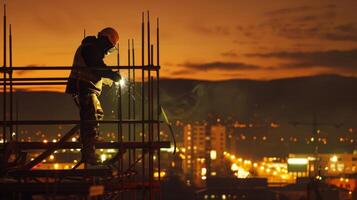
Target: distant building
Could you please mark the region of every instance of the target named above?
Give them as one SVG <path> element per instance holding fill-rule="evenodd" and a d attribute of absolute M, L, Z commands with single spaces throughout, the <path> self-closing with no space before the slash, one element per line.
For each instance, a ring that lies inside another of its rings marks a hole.
<path fill-rule="evenodd" d="M 227 151 L 226 131 L 226 127 L 219 123 L 216 124 L 211 126 L 210 129 L 210 150 L 211 170 L 211 176 L 224 176 L 226 171 L 223 164 L 224 162 L 224 152 Z"/>
<path fill-rule="evenodd" d="M 349 174 L 353 174 L 357 172 L 357 154 L 318 154 L 317 156 L 313 154 L 291 154 L 290 153 L 289 158 L 300 158 L 307 159 L 308 163 L 308 166 L 305 171 L 313 174 L 317 174 L 317 169 L 314 169 L 314 164 L 315 163 L 317 158 L 317 164 L 315 164 L 315 166 L 319 166 L 320 172 L 321 175 L 326 176 L 336 176 Z"/>
<path fill-rule="evenodd" d="M 226 150 L 227 146 L 226 131 L 226 127 L 219 123 L 210 126 L 206 123 L 195 123 L 185 125 L 183 129 L 184 135 L 183 147 L 185 150 L 184 155 L 185 159 L 183 162 L 183 171 L 186 176 L 190 179 L 195 181 L 195 183 L 201 182 L 207 178 L 207 176 L 221 176 L 225 175 L 226 170 L 221 163 L 224 163 L 224 158 L 223 154 Z"/>
<path fill-rule="evenodd" d="M 184 137 L 183 146 L 185 150 L 184 155 L 185 159 L 182 164 L 184 174 L 186 174 L 191 179 L 201 178 L 201 171 L 202 165 L 205 159 L 206 144 L 206 140 L 207 124 L 196 123 L 194 124 L 188 124 L 184 126 Z"/>

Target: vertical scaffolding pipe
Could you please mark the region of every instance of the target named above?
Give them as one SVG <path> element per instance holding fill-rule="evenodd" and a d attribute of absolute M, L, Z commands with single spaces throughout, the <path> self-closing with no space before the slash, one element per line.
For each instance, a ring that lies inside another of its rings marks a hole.
<path fill-rule="evenodd" d="M 4 3 L 4 8 L 3 25 L 3 52 L 3 69 L 4 74 L 3 83 L 3 121 L 5 121 L 7 120 L 6 113 L 7 104 L 6 99 L 7 101 L 6 88 L 7 88 L 6 81 L 7 76 L 6 75 L 7 71 L 6 70 L 6 3 Z M 4 124 L 3 127 L 3 136 L 4 144 L 6 141 L 6 124 Z"/>
<path fill-rule="evenodd" d="M 133 90 L 132 94 L 133 100 L 133 119 L 136 120 L 136 92 L 135 69 L 135 52 L 134 43 L 134 39 L 132 39 L 132 65 L 134 66 L 132 70 L 132 74 L 133 78 L 132 77 L 133 85 Z M 136 142 L 136 123 L 134 123 L 133 126 L 133 141 Z M 133 159 L 135 162 L 136 158 L 136 149 L 133 149 Z M 135 169 L 135 164 L 134 166 L 134 171 Z"/>
<path fill-rule="evenodd" d="M 150 14 L 148 10 L 147 12 L 147 45 L 148 51 L 147 49 L 148 61 L 148 74 L 147 81 L 148 91 L 147 95 L 148 103 L 148 119 L 151 120 L 151 80 L 150 82 L 151 76 L 151 72 L 150 70 L 151 66 L 151 62 L 150 35 Z M 149 123 L 148 126 L 148 139 L 149 145 L 150 145 L 148 149 L 149 153 L 148 157 L 149 163 L 148 169 L 149 177 L 149 197 L 151 200 L 152 183 L 153 179 L 152 178 L 153 174 L 152 169 L 152 162 L 151 137 L 151 127 L 152 123 Z"/>
<path fill-rule="evenodd" d="M 142 36 L 142 42 L 141 40 L 142 46 L 142 73 L 141 92 L 141 112 L 142 118 L 141 116 L 142 121 L 142 125 L 141 123 L 142 129 L 141 128 L 142 135 L 142 143 L 146 142 L 145 141 L 145 125 L 144 123 L 145 117 L 145 75 L 144 64 L 145 66 L 144 53 L 145 55 L 144 44 L 144 39 L 145 35 L 144 34 L 145 30 L 144 19 L 144 11 L 142 14 L 142 28 L 141 32 Z M 142 183 L 144 186 L 145 180 L 145 149 L 142 149 Z M 144 188 L 142 195 L 143 195 L 143 199 L 145 199 L 145 190 Z"/>
<path fill-rule="evenodd" d="M 159 70 L 160 65 L 159 58 L 159 18 L 157 18 L 157 54 L 156 52 L 157 60 L 157 67 L 156 72 L 157 86 L 156 90 L 157 106 L 157 121 L 158 119 L 157 128 L 157 141 L 160 142 L 160 113 L 161 109 L 160 100 L 160 87 Z M 157 153 L 158 159 L 158 179 L 160 182 L 161 178 L 161 157 L 160 150 L 159 148 Z"/>
<path fill-rule="evenodd" d="M 118 90 L 117 93 L 118 91 L 117 114 L 118 115 L 117 117 L 119 121 L 117 127 L 117 137 L 118 142 L 121 142 L 122 136 L 121 137 L 122 131 L 122 110 L 121 106 L 122 102 L 121 95 L 121 88 L 119 84 Z M 117 66 L 120 66 L 120 53 L 119 44 L 117 44 L 118 51 L 117 52 Z M 120 169 L 122 162 L 122 160 L 119 160 L 118 165 L 118 169 Z M 123 153 L 122 152 L 122 146 L 120 146 L 119 150 L 119 154 Z M 120 73 L 120 70 L 118 70 L 118 73 Z"/>
<path fill-rule="evenodd" d="M 150 40 L 150 14 L 148 10 L 147 12 L 147 33 L 148 31 L 147 36 L 147 43 L 148 47 L 147 45 L 148 51 L 148 64 L 150 67 L 151 61 L 150 62 L 151 57 L 150 54 L 151 56 L 150 45 L 151 45 Z M 150 80 L 150 76 L 149 75 L 148 80 Z M 148 70 L 149 72 L 151 71 L 149 70 Z"/>
<path fill-rule="evenodd" d="M 154 149 L 152 148 L 154 129 L 154 123 L 150 123 L 150 133 L 149 137 L 150 147 L 150 174 L 150 183 L 152 184 L 154 180 L 154 158 L 153 160 L 154 154 Z M 150 117 L 149 117 L 151 121 L 154 119 L 153 116 L 153 104 L 154 106 L 153 94 L 154 90 L 153 89 L 154 81 L 153 83 L 153 78 L 154 77 L 150 76 L 150 85 L 149 83 L 150 88 L 150 92 L 149 96 L 150 106 Z M 151 63 L 150 64 L 151 68 L 153 65 L 153 45 L 150 45 L 150 53 L 151 51 L 150 59 Z M 151 199 L 153 199 L 153 189 L 151 184 L 150 191 L 151 195 Z"/>
<path fill-rule="evenodd" d="M 18 117 L 19 115 L 19 109 L 18 94 L 15 99 L 16 99 L 16 121 L 20 120 L 19 119 Z M 16 136 L 17 136 L 16 140 L 18 141 L 18 134 L 19 136 L 18 132 L 19 133 L 18 129 L 18 125 L 16 124 L 15 128 Z"/>
<path fill-rule="evenodd" d="M 119 50 L 120 47 L 118 42 L 117 47 L 117 66 L 120 66 L 120 48 Z M 120 73 L 120 69 L 118 69 L 118 73 Z"/>
<path fill-rule="evenodd" d="M 119 123 L 118 124 L 118 134 L 117 132 L 118 141 L 120 144 L 119 151 L 118 151 L 120 158 L 118 162 L 118 169 L 122 172 L 123 172 L 124 164 L 123 158 L 124 152 L 123 143 L 122 124 L 122 92 L 120 84 L 118 87 L 118 96 L 117 111 Z M 117 47 L 118 51 L 117 52 L 117 66 L 120 66 L 120 47 L 118 42 Z M 121 188 L 123 188 L 123 181 L 121 181 Z M 120 196 L 121 194 L 121 199 L 123 198 L 123 194 L 121 191 Z M 117 72 L 120 74 L 120 70 L 119 68 Z"/>
<path fill-rule="evenodd" d="M 83 32 L 83 40 L 86 36 L 86 29 L 84 29 Z"/>
<path fill-rule="evenodd" d="M 128 118 L 130 121 L 131 117 L 131 71 L 130 67 L 131 63 L 130 40 L 129 38 L 128 40 L 128 74 Z M 129 149 L 128 160 L 128 166 L 131 166 L 132 160 L 132 151 L 133 150 Z M 128 141 L 131 142 L 131 124 L 128 124 Z"/>
<path fill-rule="evenodd" d="M 9 70 L 10 68 L 9 72 L 10 88 L 9 95 L 10 93 L 9 99 L 10 97 L 9 104 L 9 117 L 11 122 L 10 127 L 10 139 L 12 139 L 13 129 L 13 123 L 12 125 L 13 117 L 13 82 L 12 77 L 13 73 L 12 68 L 12 32 L 11 23 L 9 26 Z M 18 138 L 18 133 L 14 133 L 16 134 L 16 142 Z"/>

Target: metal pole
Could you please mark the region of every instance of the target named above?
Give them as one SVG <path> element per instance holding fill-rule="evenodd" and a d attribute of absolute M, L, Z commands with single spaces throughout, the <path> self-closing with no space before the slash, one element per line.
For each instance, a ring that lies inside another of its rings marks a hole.
<path fill-rule="evenodd" d="M 3 89 L 3 121 L 5 121 L 7 120 L 6 113 L 6 109 L 7 105 L 6 100 L 7 100 L 6 89 L 6 77 L 7 79 L 6 72 L 7 74 L 6 67 L 6 3 L 4 3 L 4 8 L 3 25 L 3 39 L 4 37 L 3 46 L 3 56 L 4 54 L 3 61 L 4 76 Z M 4 125 L 3 128 L 3 138 L 5 144 L 6 142 L 6 125 Z"/>
<path fill-rule="evenodd" d="M 10 89 L 10 94 L 9 107 L 10 107 L 9 114 L 10 120 L 12 123 L 13 119 L 13 91 L 12 74 L 13 76 L 12 67 L 12 34 L 11 23 L 9 26 L 9 33 L 10 31 L 9 38 L 9 67 L 10 71 L 9 71 Z M 13 129 L 13 125 L 11 123 L 10 128 L 10 139 L 12 140 Z M 18 133 L 15 133 L 17 138 Z"/>
<path fill-rule="evenodd" d="M 147 51 L 148 59 L 148 66 L 151 66 L 151 51 L 150 35 L 150 14 L 148 10 L 147 13 L 147 43 L 148 53 Z M 148 171 L 149 175 L 149 197 L 151 200 L 152 184 L 153 179 L 152 178 L 153 174 L 152 167 L 152 153 L 151 148 L 148 149 L 149 153 L 149 158 L 148 156 L 149 162 L 149 167 Z M 149 68 L 148 73 L 147 81 L 148 91 L 148 95 L 147 93 L 148 99 L 148 115 L 149 121 L 151 118 L 151 79 L 151 72 Z M 151 142 L 151 125 L 153 124 L 149 124 L 148 127 L 148 139 L 149 145 Z"/>
<path fill-rule="evenodd" d="M 159 82 L 160 84 L 159 73 L 159 69 L 156 70 L 157 86 L 156 92 L 157 98 L 157 120 L 161 119 L 160 118 L 161 105 L 160 104 L 160 87 Z M 157 66 L 159 66 L 160 65 L 159 60 L 159 18 L 157 18 Z M 161 162 L 160 150 L 159 148 L 157 153 L 158 157 L 158 179 L 160 182 L 161 178 L 161 166 L 160 162 Z M 160 123 L 157 123 L 157 139 L 159 143 L 160 141 Z"/>
<path fill-rule="evenodd" d="M 151 130 L 150 131 L 150 151 L 151 157 L 150 155 L 151 166 L 151 170 L 150 168 L 151 174 L 150 179 L 150 187 L 151 199 L 154 199 L 154 191 L 153 187 L 154 179 L 154 150 L 153 145 L 152 147 L 154 136 L 153 138 L 154 132 L 154 123 L 150 123 Z M 153 79 L 154 79 L 152 75 L 150 79 L 151 84 L 150 87 L 151 87 L 150 92 L 150 102 L 151 102 L 150 106 L 151 108 L 150 119 L 153 119 L 154 114 L 153 109 L 154 102 L 153 98 L 154 88 Z M 153 50 L 153 48 L 150 49 Z M 154 52 L 152 51 L 151 51 L 152 53 Z M 152 45 L 151 47 L 153 47 Z"/>
<path fill-rule="evenodd" d="M 119 122 L 117 128 L 117 137 L 118 142 L 121 142 L 122 136 L 122 111 L 121 106 L 122 102 L 121 95 L 121 87 L 119 86 L 117 91 L 119 96 L 118 95 L 117 110 L 117 117 Z M 117 66 L 120 66 L 120 53 L 119 44 L 117 44 L 118 51 L 117 52 Z M 120 169 L 122 163 L 122 159 L 120 159 L 118 163 L 118 169 Z M 122 151 L 122 148 L 120 148 L 119 151 Z M 120 73 L 120 70 L 118 70 L 118 73 Z M 122 154 L 122 152 L 118 152 L 121 154 Z"/>
<path fill-rule="evenodd" d="M 136 91 L 135 70 L 133 67 L 132 71 L 133 79 L 132 77 L 133 85 L 133 95 L 132 93 L 133 99 L 133 118 L 135 121 L 136 117 Z M 135 56 L 134 43 L 134 39 L 132 39 L 132 65 L 135 66 Z M 136 141 L 136 124 L 134 124 L 133 127 L 133 141 L 137 142 Z M 133 152 L 133 157 L 135 161 L 136 159 L 136 149 L 134 149 Z M 135 169 L 135 164 L 134 166 L 134 171 Z"/>
<path fill-rule="evenodd" d="M 120 159 L 118 162 L 118 168 L 120 172 L 123 172 L 124 164 L 124 159 L 123 161 L 124 155 L 123 137 L 122 128 L 122 92 L 121 87 L 119 84 L 118 91 L 118 99 L 117 110 L 119 123 L 118 124 L 118 132 L 117 137 L 118 135 L 118 141 L 120 144 L 119 151 Z M 117 65 L 120 66 L 120 60 L 119 43 L 117 46 L 118 50 L 117 57 Z M 122 189 L 124 187 L 124 184 L 123 180 L 120 185 Z M 120 194 L 122 198 L 121 199 L 123 198 L 123 193 L 121 192 Z M 120 73 L 120 70 L 118 70 L 118 73 Z"/>
<path fill-rule="evenodd" d="M 152 75 L 150 78 L 150 120 L 153 120 L 154 118 L 154 95 L 153 97 L 154 89 L 154 79 Z M 154 153 L 154 149 L 150 148 L 151 157 L 150 155 L 151 162 L 152 180 L 153 182 L 154 166 L 154 158 L 153 160 Z M 150 142 L 152 145 L 154 138 L 154 123 L 151 123 L 150 126 L 151 129 L 150 134 Z M 151 45 L 151 66 L 153 66 L 153 47 L 155 46 Z"/>
<path fill-rule="evenodd" d="M 119 68 L 120 64 L 120 47 L 118 42 L 117 47 L 118 51 L 117 52 L 117 65 Z M 118 73 L 120 73 L 120 69 L 118 69 Z"/>
<path fill-rule="evenodd" d="M 131 119 L 131 71 L 130 67 L 131 63 L 130 46 L 130 39 L 128 39 L 128 87 L 128 119 Z M 129 143 L 131 140 L 131 126 L 132 125 L 128 124 L 128 137 Z M 129 165 L 127 166 L 131 166 L 131 153 L 132 153 L 130 149 L 128 153 L 128 161 Z"/>
<path fill-rule="evenodd" d="M 18 93 L 16 97 L 17 97 L 16 99 L 15 97 L 16 101 L 16 121 L 20 120 L 19 119 L 18 117 L 19 115 L 19 104 L 18 100 Z M 19 133 L 18 129 L 18 125 L 15 126 L 16 136 L 16 141 L 18 141 L 18 134 L 19 136 L 18 132 Z"/>
<path fill-rule="evenodd" d="M 142 14 L 142 56 L 142 74 L 141 93 L 141 97 L 142 95 L 141 102 L 141 112 L 143 122 L 145 119 L 145 103 L 144 99 L 145 95 L 145 72 L 144 67 L 145 63 L 144 56 L 145 52 L 144 51 L 144 29 L 145 29 L 144 22 L 144 11 Z M 146 150 L 142 149 L 142 182 L 143 186 L 145 182 L 145 151 Z M 146 142 L 145 141 L 145 125 L 146 124 L 142 123 L 142 143 Z M 142 192 L 143 198 L 144 200 L 145 198 L 145 188 L 143 188 L 143 194 Z"/>

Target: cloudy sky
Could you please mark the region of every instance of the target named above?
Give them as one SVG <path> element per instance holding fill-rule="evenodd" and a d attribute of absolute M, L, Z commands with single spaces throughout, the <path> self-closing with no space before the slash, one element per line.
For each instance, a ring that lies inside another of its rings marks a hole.
<path fill-rule="evenodd" d="M 141 45 L 140 41 L 141 15 L 142 11 L 150 10 L 154 29 L 155 16 L 160 18 L 161 41 L 160 39 L 162 75 L 168 78 L 187 78 L 209 80 L 220 80 L 241 78 L 254 79 L 271 79 L 320 74 L 339 74 L 357 77 L 357 0 L 273 0 L 269 1 L 255 0 L 183 0 L 179 1 L 163 0 L 134 0 L 130 1 L 108 0 L 7 0 L 8 10 L 8 18 L 13 27 L 14 47 L 14 66 L 59 66 L 72 64 L 73 55 L 83 36 L 83 28 L 90 35 L 94 35 L 102 28 L 108 26 L 114 27 L 120 32 L 121 54 L 121 64 L 127 64 L 126 57 L 127 38 L 135 38 L 135 43 L 137 63 L 141 63 L 139 54 Z M 106 59 L 107 64 L 112 65 L 116 64 L 116 58 L 113 54 Z M 22 75 L 33 76 L 42 75 L 31 73 Z M 63 76 L 69 75 L 65 72 Z M 152 40 L 156 43 L 153 36 Z"/>

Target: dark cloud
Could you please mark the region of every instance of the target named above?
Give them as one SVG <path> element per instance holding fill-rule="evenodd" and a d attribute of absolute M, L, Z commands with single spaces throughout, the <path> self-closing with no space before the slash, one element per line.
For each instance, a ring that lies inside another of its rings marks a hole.
<path fill-rule="evenodd" d="M 326 5 L 313 7 L 311 6 L 303 6 L 276 10 L 266 13 L 266 20 L 255 25 L 242 26 L 238 25 L 235 29 L 244 36 L 255 40 L 260 39 L 265 35 L 270 35 L 272 34 L 283 38 L 292 39 L 314 39 L 336 41 L 350 41 L 357 42 L 357 21 L 351 21 L 339 22 L 337 18 L 336 5 Z"/>
<path fill-rule="evenodd" d="M 357 49 L 352 49 L 350 50 L 333 50 L 327 51 L 305 52 L 286 52 L 286 51 L 266 53 L 246 54 L 246 56 L 254 57 L 271 58 L 279 58 L 288 60 L 292 61 L 290 63 L 281 65 L 281 67 L 290 68 L 300 68 L 323 67 L 336 69 L 353 70 L 357 70 Z"/>
<path fill-rule="evenodd" d="M 336 13 L 334 5 L 329 5 L 325 6 L 315 7 L 302 6 L 304 7 L 289 8 L 278 11 L 272 12 L 276 14 L 269 15 L 268 19 L 263 23 L 265 27 L 267 27 L 276 35 L 287 38 L 292 39 L 312 39 L 336 40 L 336 38 L 341 35 L 341 31 L 337 30 L 335 23 L 336 19 Z M 339 37 L 340 39 L 345 38 L 348 40 L 351 38 L 343 37 Z M 328 35 L 333 35 L 336 37 L 328 37 Z"/>
<path fill-rule="evenodd" d="M 238 57 L 238 54 L 233 50 L 229 50 L 231 51 L 226 51 L 222 53 L 221 52 L 221 56 L 225 57 L 234 58 Z"/>
<path fill-rule="evenodd" d="M 298 24 L 290 23 L 284 23 L 280 22 L 278 23 L 272 24 L 272 31 L 276 34 L 283 37 L 293 39 L 312 39 L 312 38 L 325 40 L 340 41 L 352 41 L 357 42 L 357 23 L 351 23 L 341 24 L 333 26 L 327 23 L 314 23 L 306 24 L 302 26 Z"/>
<path fill-rule="evenodd" d="M 193 74 L 197 72 L 189 69 L 182 69 L 180 70 L 174 71 L 169 74 L 176 76 L 179 75 L 177 76 L 184 75 Z"/>
<path fill-rule="evenodd" d="M 239 62 L 229 62 L 215 61 L 217 62 L 199 63 L 192 63 L 188 62 L 183 64 L 180 64 L 181 67 L 183 67 L 187 68 L 191 70 L 202 70 L 206 71 L 211 70 L 252 70 L 259 69 L 262 67 L 255 65 L 247 64 Z"/>
<path fill-rule="evenodd" d="M 294 14 L 299 13 L 304 13 L 308 11 L 324 10 L 328 9 L 328 10 L 337 8 L 336 7 L 336 5 L 332 4 L 327 5 L 318 7 L 310 6 L 304 6 L 292 7 L 279 9 L 267 12 L 265 14 L 269 16 L 282 15 Z"/>
<path fill-rule="evenodd" d="M 214 26 L 208 26 L 200 24 L 196 24 L 191 27 L 193 31 L 200 34 L 209 35 L 214 35 L 225 36 L 230 34 L 230 29 L 227 27 L 218 25 Z"/>

